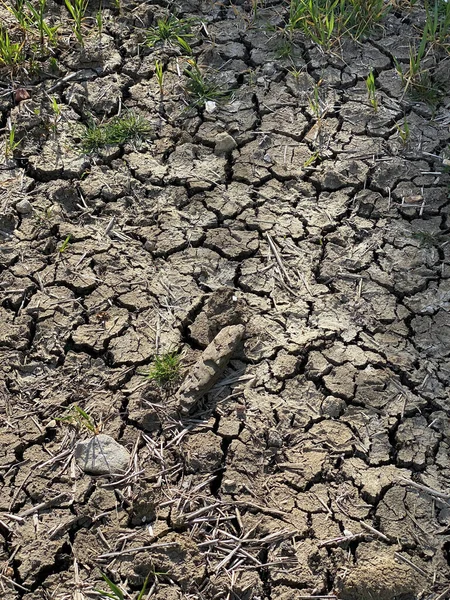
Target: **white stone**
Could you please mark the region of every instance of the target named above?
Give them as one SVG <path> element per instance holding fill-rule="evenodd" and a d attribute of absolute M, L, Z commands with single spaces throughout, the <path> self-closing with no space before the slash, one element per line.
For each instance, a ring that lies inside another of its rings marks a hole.
<path fill-rule="evenodd" d="M 110 436 L 105 434 L 99 434 L 87 440 L 79 441 L 75 449 L 75 458 L 77 464 L 84 472 L 95 475 L 117 474 L 125 472 L 128 468 L 131 456 L 130 453 Z"/>
<path fill-rule="evenodd" d="M 20 201 L 15 205 L 16 211 L 20 214 L 27 214 L 31 213 L 33 209 L 31 203 L 26 199 L 24 199 Z"/>
<path fill-rule="evenodd" d="M 233 151 L 237 146 L 236 142 L 232 136 L 225 132 L 220 133 L 216 136 L 214 153 L 219 156 L 222 155 L 227 154 Z"/>

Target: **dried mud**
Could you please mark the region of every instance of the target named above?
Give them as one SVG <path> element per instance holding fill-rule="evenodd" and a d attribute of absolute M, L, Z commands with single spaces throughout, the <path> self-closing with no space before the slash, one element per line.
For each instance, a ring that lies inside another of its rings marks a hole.
<path fill-rule="evenodd" d="M 209 68 L 234 95 L 211 111 L 188 108 L 183 91 L 182 58 L 176 50 L 144 48 L 142 31 L 164 12 L 165 3 L 125 3 L 122 17 L 111 6 L 105 10 L 105 34 L 88 38 L 84 52 L 76 49 L 60 57 L 60 78 L 75 74 L 52 91 L 63 109 L 56 136 L 48 127 L 50 78 L 32 83 L 30 99 L 15 105 L 8 89 L 0 96 L 3 124 L 10 116 L 22 141 L 19 160 L 5 162 L 0 171 L 0 587 L 3 600 L 94 598 L 105 586 L 101 572 L 128 589 L 133 599 L 147 577 L 149 597 L 158 600 L 192 599 L 291 600 L 315 596 L 354 600 L 442 600 L 450 597 L 450 462 L 449 181 L 440 158 L 450 139 L 448 91 L 434 112 L 403 92 L 393 60 L 406 61 L 417 15 L 390 13 L 383 29 L 360 44 L 347 40 L 329 56 L 299 35 L 289 57 L 280 56 L 280 36 L 266 27 L 283 22 L 282 2 L 268 2 L 253 19 L 248 4 L 179 2 L 179 15 L 199 17 L 205 22 L 193 47 L 199 64 Z M 151 141 L 83 156 L 77 148 L 74 126 L 91 113 L 101 119 L 116 114 L 121 106 L 148 118 L 155 129 Z M 132 454 L 129 471 L 123 476 L 91 477 L 76 466 L 73 447 L 93 432 L 61 421 L 75 404 L 91 415 L 101 432 L 113 437 Z M 156 353 L 181 350 L 184 384 L 163 389 L 143 377 Z M 202 352 L 225 327 L 238 332 L 219 374 L 201 374 Z M 369 104 L 364 80 L 373 68 L 377 77 L 379 112 Z M 155 57 L 165 62 L 165 90 L 161 100 L 154 72 Z M 407 115 L 411 136 L 403 145 L 396 127 Z M 320 80 L 320 116 L 309 102 Z M 183 416 L 175 408 L 183 393 L 188 399 Z M 442 61 L 441 78 L 448 82 L 448 62 Z M 197 391 L 185 387 L 205 377 Z M 292 60 L 301 74 L 292 75 Z"/>

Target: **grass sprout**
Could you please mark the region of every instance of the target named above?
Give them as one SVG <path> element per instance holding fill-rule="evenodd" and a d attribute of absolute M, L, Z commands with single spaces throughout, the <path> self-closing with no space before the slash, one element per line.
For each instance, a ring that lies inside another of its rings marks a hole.
<path fill-rule="evenodd" d="M 147 45 L 150 47 L 154 47 L 157 43 L 178 45 L 189 54 L 193 53 L 186 39 L 187 38 L 192 37 L 191 28 L 191 21 L 177 18 L 174 14 L 157 20 L 156 26 L 151 27 L 147 32 Z"/>
<path fill-rule="evenodd" d="M 357 40 L 373 28 L 388 13 L 389 5 L 382 0 L 291 0 L 286 28 L 290 34 L 298 29 L 320 46 L 328 48 L 342 35 L 349 35 Z"/>
<path fill-rule="evenodd" d="M 230 94 L 221 88 L 214 80 L 203 73 L 194 59 L 190 59 L 188 62 L 189 66 L 184 70 L 184 74 L 187 78 L 187 81 L 185 89 L 187 94 L 193 102 L 194 105 L 201 107 L 208 101 L 224 98 Z"/>
<path fill-rule="evenodd" d="M 143 117 L 130 112 L 121 117 L 116 117 L 107 123 L 98 124 L 93 121 L 83 128 L 80 135 L 81 141 L 81 147 L 84 153 L 89 153 L 96 152 L 102 148 L 114 145 L 120 145 L 130 141 L 136 141 L 148 138 L 152 130 L 150 123 Z"/>
<path fill-rule="evenodd" d="M 73 20 L 73 29 L 76 37 L 81 46 L 84 46 L 84 40 L 83 36 L 82 27 L 84 20 L 88 4 L 88 0 L 64 0 L 67 9 L 71 16 Z"/>
<path fill-rule="evenodd" d="M 156 382 L 160 386 L 176 382 L 180 378 L 181 362 L 180 355 L 176 352 L 168 352 L 157 355 L 154 360 L 148 373 L 146 373 L 146 377 L 151 380 Z"/>
<path fill-rule="evenodd" d="M 373 71 L 371 71 L 366 79 L 366 86 L 369 100 L 373 108 L 375 113 L 378 111 L 378 102 L 376 94 L 376 88 L 375 79 Z"/>
<path fill-rule="evenodd" d="M 13 158 L 14 153 L 20 144 L 22 140 L 16 140 L 16 132 L 15 125 L 11 125 L 9 121 L 9 132 L 5 144 L 5 158 L 10 159 L 8 158 Z"/>
<path fill-rule="evenodd" d="M 66 416 L 54 419 L 57 421 L 69 424 L 76 427 L 80 429 L 86 429 L 94 435 L 98 435 L 100 432 L 100 427 L 96 422 L 92 416 L 90 415 L 78 405 L 74 405 Z"/>
<path fill-rule="evenodd" d="M 24 46 L 24 42 L 13 42 L 10 38 L 8 31 L 0 26 L 0 66 L 14 67 L 20 65 L 25 61 Z"/>

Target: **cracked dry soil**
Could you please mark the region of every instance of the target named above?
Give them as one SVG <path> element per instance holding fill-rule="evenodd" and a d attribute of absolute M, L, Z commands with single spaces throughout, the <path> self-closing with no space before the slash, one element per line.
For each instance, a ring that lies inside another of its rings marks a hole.
<path fill-rule="evenodd" d="M 296 38 L 291 57 L 280 57 L 278 36 L 265 25 L 281 26 L 286 3 L 269 1 L 252 21 L 248 5 L 180 1 L 178 14 L 204 20 L 193 46 L 198 64 L 209 68 L 234 95 L 211 112 L 187 107 L 183 94 L 182 56 L 172 48 L 145 49 L 142 31 L 164 13 L 165 2 L 125 2 L 123 14 L 106 7 L 104 35 L 88 37 L 84 51 L 73 49 L 60 56 L 61 77 L 76 74 L 54 91 L 63 113 L 56 137 L 45 126 L 46 92 L 56 80 L 44 77 L 30 86 L 30 99 L 15 105 L 8 89 L 0 97 L 3 121 L 10 116 L 22 141 L 19 160 L 6 162 L 0 170 L 0 411 L 0 592 L 3 600 L 95 598 L 104 587 L 103 572 L 135 597 L 147 576 L 149 598 L 160 599 L 294 600 L 314 596 L 352 600 L 442 600 L 450 597 L 450 402 L 448 390 L 450 371 L 450 267 L 448 178 L 439 159 L 450 140 L 448 94 L 434 111 L 403 93 L 393 60 L 408 61 L 407 47 L 424 12 L 391 12 L 382 29 L 360 44 L 344 39 L 338 53 L 325 54 L 304 37 Z M 212 390 L 182 419 L 166 410 L 178 390 L 161 388 L 142 377 L 157 352 L 180 349 L 185 377 L 213 338 L 227 326 L 245 327 L 244 337 Z M 91 477 L 75 465 L 74 445 L 92 433 L 60 421 L 75 404 L 90 414 L 103 431 L 129 450 L 133 459 L 124 477 Z M 72 126 L 94 113 L 100 120 L 117 113 L 119 107 L 140 113 L 155 126 L 152 140 L 136 146 L 113 147 L 88 157 L 77 150 Z M 372 68 L 377 75 L 378 113 L 368 103 L 365 79 Z M 155 56 L 166 64 L 162 103 L 154 71 Z M 404 146 L 396 126 L 407 114 L 411 137 Z M 320 116 L 310 106 L 315 84 L 320 81 Z M 440 78 L 449 87 L 448 62 L 442 61 Z M 57 251 L 69 234 L 70 242 L 64 252 Z M 292 60 L 301 74 L 292 75 Z"/>

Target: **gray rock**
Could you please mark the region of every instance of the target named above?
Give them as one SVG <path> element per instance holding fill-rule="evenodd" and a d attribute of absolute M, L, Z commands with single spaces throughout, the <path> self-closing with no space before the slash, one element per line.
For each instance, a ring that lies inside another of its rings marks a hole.
<path fill-rule="evenodd" d="M 17 212 L 20 214 L 27 214 L 31 213 L 33 209 L 31 204 L 27 199 L 23 199 L 17 203 L 15 207 Z"/>
<path fill-rule="evenodd" d="M 219 156 L 230 153 L 237 147 L 237 143 L 232 136 L 225 132 L 218 134 L 216 138 L 214 153 Z"/>
<path fill-rule="evenodd" d="M 122 473 L 126 471 L 128 467 L 130 459 L 130 453 L 110 436 L 105 434 L 99 434 L 88 440 L 80 441 L 75 448 L 75 458 L 77 464 L 84 472 L 95 475 L 104 475 L 109 474 Z"/>

